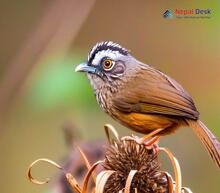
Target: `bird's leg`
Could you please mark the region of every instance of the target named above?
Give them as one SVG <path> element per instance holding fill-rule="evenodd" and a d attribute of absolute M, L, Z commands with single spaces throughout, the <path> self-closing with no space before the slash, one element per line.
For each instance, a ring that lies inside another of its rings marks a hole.
<path fill-rule="evenodd" d="M 157 134 L 164 129 L 158 129 L 141 138 L 138 137 L 133 135 L 131 136 L 126 136 L 121 138 L 121 140 L 133 140 L 137 143 L 140 144 L 144 144 L 146 146 L 150 146 L 152 145 L 159 140 L 160 136 L 156 136 L 156 134 Z"/>
<path fill-rule="evenodd" d="M 155 154 L 159 152 L 159 148 L 158 144 L 160 137 L 161 136 L 154 136 L 156 137 L 152 137 L 151 139 L 144 143 L 145 147 L 147 148 L 145 149 L 151 150 L 152 149 L 153 150 Z"/>
<path fill-rule="evenodd" d="M 155 154 L 156 153 L 160 150 L 159 149 L 158 142 L 160 138 L 160 136 L 155 136 L 150 139 L 147 142 L 146 139 L 144 141 L 143 138 L 140 138 L 136 136 L 132 135 L 133 136 L 126 136 L 120 139 L 123 140 L 131 140 L 136 142 L 137 144 L 144 145 L 146 149 L 151 150 L 153 150 Z"/>
<path fill-rule="evenodd" d="M 157 138 L 156 134 L 157 134 L 162 131 L 163 129 L 158 129 L 148 134 L 148 135 L 146 135 L 145 136 L 139 139 L 139 144 L 145 144 L 145 141 L 147 145 L 149 141 L 149 144 L 152 144 L 151 140 L 152 140 L 153 142 L 156 142 L 159 138 Z M 146 140 L 148 140 L 149 138 L 152 138 L 152 139 L 146 142 Z M 152 138 L 153 137 L 153 138 Z M 155 137 L 156 137 L 156 138 Z M 155 139 L 154 138 L 155 138 Z M 156 139 L 157 138 L 157 139 Z"/>
<path fill-rule="evenodd" d="M 163 130 L 164 129 L 158 129 L 154 131 L 145 136 L 140 139 L 139 138 L 139 143 L 142 144 L 144 144 L 147 149 L 153 149 L 153 152 L 154 150 L 156 154 L 159 150 L 158 142 L 160 138 L 160 136 L 156 136 L 157 134 Z"/>
<path fill-rule="evenodd" d="M 159 132 L 163 130 L 164 129 L 158 129 L 141 138 L 138 137 L 133 135 L 131 136 L 127 136 L 122 138 L 121 140 L 132 140 L 139 144 L 141 144 L 145 145 L 146 148 L 150 150 L 151 149 L 152 149 L 156 152 L 158 152 L 159 148 L 158 147 L 158 143 L 157 143 L 160 138 L 160 136 L 156 136 Z"/>
<path fill-rule="evenodd" d="M 151 146 L 157 142 L 159 141 L 160 137 L 161 136 L 157 136 L 153 137 L 149 140 L 144 143 L 145 146 Z"/>

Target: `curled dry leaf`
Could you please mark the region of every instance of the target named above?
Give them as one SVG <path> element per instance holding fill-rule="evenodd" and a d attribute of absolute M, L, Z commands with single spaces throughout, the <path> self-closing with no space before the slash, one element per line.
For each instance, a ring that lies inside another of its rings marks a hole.
<path fill-rule="evenodd" d="M 107 181 L 109 178 L 115 171 L 109 170 L 105 170 L 107 171 L 103 171 L 98 174 L 96 181 L 96 193 L 103 193 L 104 191 L 105 186 Z"/>
<path fill-rule="evenodd" d="M 97 167 L 99 164 L 103 163 L 103 161 L 98 161 L 92 165 L 90 169 L 87 173 L 84 179 L 83 184 L 82 193 L 86 193 L 87 191 L 88 183 L 91 176 L 93 172 Z"/>
<path fill-rule="evenodd" d="M 39 159 L 38 159 L 31 163 L 28 169 L 28 178 L 31 182 L 35 184 L 40 185 L 47 183 L 50 181 L 50 178 L 48 178 L 44 181 L 40 181 L 35 179 L 34 177 L 33 179 L 32 173 L 32 169 L 34 165 L 40 162 L 45 162 L 50 164 L 54 166 L 59 169 L 63 169 L 62 167 L 53 161 L 45 158 L 41 158 Z"/>
<path fill-rule="evenodd" d="M 137 170 L 131 170 L 129 173 L 129 174 L 126 181 L 124 193 L 130 193 L 131 185 L 133 179 L 135 174 L 137 173 Z M 135 189 L 137 190 L 136 187 Z"/>
<path fill-rule="evenodd" d="M 164 174 L 165 174 L 167 178 L 168 186 L 169 193 L 173 193 L 174 191 L 174 182 L 171 175 L 167 172 L 164 172 Z"/>
<path fill-rule="evenodd" d="M 176 184 L 175 189 L 175 193 L 181 193 L 182 183 L 182 179 L 180 166 L 177 160 L 173 155 L 170 150 L 169 150 L 166 148 L 160 147 L 159 150 L 165 152 L 167 154 L 171 161 L 174 171 L 175 178 Z"/>
<path fill-rule="evenodd" d="M 77 147 L 79 151 L 86 166 L 88 170 L 88 172 L 91 168 L 91 166 L 86 156 L 82 150 L 78 145 Z M 92 171 L 92 174 L 91 174 L 93 178 L 94 182 L 96 182 L 96 177 Z"/>
<path fill-rule="evenodd" d="M 79 185 L 76 180 L 72 175 L 73 174 L 67 173 L 65 174 L 67 175 L 65 175 L 68 182 L 73 192 L 79 193 L 83 192 L 82 191 Z"/>
<path fill-rule="evenodd" d="M 113 139 L 111 139 L 109 131 L 111 131 L 118 142 L 119 140 L 119 136 L 116 130 L 113 126 L 109 124 L 105 124 L 104 127 L 105 131 L 109 144 L 112 144 L 113 143 Z"/>
<path fill-rule="evenodd" d="M 65 175 L 67 180 L 70 185 L 72 190 L 77 193 L 85 193 L 87 192 L 87 188 L 89 180 L 93 172 L 100 163 L 103 163 L 103 161 L 98 161 L 92 165 L 86 175 L 84 179 L 83 186 L 82 190 L 81 188 L 74 177 L 69 173 L 66 173 Z M 33 178 L 32 174 L 32 170 L 33 166 L 40 162 L 45 162 L 55 166 L 59 169 L 63 169 L 62 167 L 53 161 L 45 158 L 41 158 L 36 160 L 32 163 L 31 164 L 28 169 L 28 177 L 31 182 L 35 184 L 42 185 L 49 182 L 50 180 L 50 178 L 48 178 L 44 181 L 40 181 Z M 95 193 L 95 189 L 91 192 Z"/>

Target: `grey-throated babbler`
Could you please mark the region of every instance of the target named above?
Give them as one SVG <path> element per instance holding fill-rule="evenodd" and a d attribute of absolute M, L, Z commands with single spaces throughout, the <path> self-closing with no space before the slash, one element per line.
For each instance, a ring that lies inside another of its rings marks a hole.
<path fill-rule="evenodd" d="M 102 109 L 112 117 L 123 125 L 131 129 L 144 134 L 148 134 L 152 133 L 154 137 L 170 134 L 180 127 L 187 126 L 191 127 L 204 145 L 219 168 L 220 166 L 220 144 L 217 139 L 212 133 L 199 119 L 199 114 L 190 95 L 184 90 L 182 86 L 173 79 L 160 71 L 150 66 L 139 61 L 129 54 L 128 50 L 116 43 L 109 41 L 98 43 L 90 50 L 87 62 L 81 64 L 76 67 L 75 71 L 80 72 L 86 72 L 95 93 L 98 102 Z"/>

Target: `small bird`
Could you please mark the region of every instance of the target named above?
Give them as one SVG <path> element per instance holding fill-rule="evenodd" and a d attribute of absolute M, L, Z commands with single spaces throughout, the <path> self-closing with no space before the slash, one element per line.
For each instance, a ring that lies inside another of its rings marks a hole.
<path fill-rule="evenodd" d="M 188 126 L 194 131 L 204 145 L 213 160 L 220 169 L 220 143 L 214 135 L 199 119 L 199 114 L 192 99 L 188 93 L 184 90 L 182 86 L 173 79 L 160 71 L 149 65 L 139 61 L 132 56 L 129 51 L 118 44 L 111 41 L 104 41 L 96 44 L 89 52 L 87 62 L 80 64 L 75 69 L 76 72 L 86 72 L 89 80 L 93 88 L 98 103 L 102 109 L 114 119 L 126 127 L 140 133 L 144 134 L 148 137 L 155 138 L 173 133 L 178 128 Z"/>

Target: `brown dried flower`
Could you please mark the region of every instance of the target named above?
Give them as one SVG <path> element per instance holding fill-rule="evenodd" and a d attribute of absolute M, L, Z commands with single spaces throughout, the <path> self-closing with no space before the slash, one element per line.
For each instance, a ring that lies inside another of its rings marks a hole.
<path fill-rule="evenodd" d="M 94 193 L 187 193 L 185 192 L 192 193 L 191 189 L 182 187 L 182 180 L 180 167 L 178 161 L 168 149 L 161 147 L 157 147 L 156 150 L 154 146 L 146 148 L 145 144 L 140 144 L 136 142 L 135 138 L 128 136 L 120 139 L 115 129 L 110 125 L 105 125 L 105 129 L 108 140 L 110 144 L 106 151 L 104 161 L 98 161 L 91 166 L 85 155 L 79 147 L 79 149 L 88 171 L 84 179 L 82 188 L 70 173 L 65 174 L 67 180 L 73 192 L 80 193 L 87 193 L 88 183 L 90 178 L 93 177 L 95 185 L 91 192 Z M 174 170 L 175 180 L 173 180 L 170 174 L 161 170 L 160 164 L 158 159 L 158 155 L 161 150 L 166 153 L 170 159 Z M 39 181 L 33 178 L 31 172 L 32 167 L 38 162 L 43 161 L 51 164 L 63 170 L 61 166 L 50 160 L 42 158 L 35 161 L 31 164 L 28 170 L 28 177 L 30 181 L 36 184 L 40 184 L 49 183 L 49 178 L 45 181 Z M 96 167 L 101 164 L 105 167 L 103 171 L 99 173 L 97 177 L 93 173 Z M 116 139 L 114 140 L 110 138 L 109 131 L 112 131 Z"/>
<path fill-rule="evenodd" d="M 143 144 L 138 144 L 133 140 L 121 140 L 112 145 L 107 149 L 105 159 L 103 166 L 106 170 L 110 170 L 115 171 L 109 178 L 105 186 L 104 193 L 117 193 L 125 187 L 127 178 L 131 170 L 136 171 L 133 177 L 130 189 L 130 193 L 134 193 L 135 189 L 137 189 L 137 192 L 146 193 L 164 193 L 168 192 L 168 181 L 167 176 L 160 168 L 160 164 L 158 160 L 158 152 L 155 152 L 153 148 L 148 150 Z"/>

